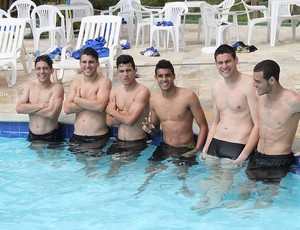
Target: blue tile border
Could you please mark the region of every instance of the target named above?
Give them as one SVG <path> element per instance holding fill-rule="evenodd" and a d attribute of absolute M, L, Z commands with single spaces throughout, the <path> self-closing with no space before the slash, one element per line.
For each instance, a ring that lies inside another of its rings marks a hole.
<path fill-rule="evenodd" d="M 17 138 L 27 138 L 28 134 L 29 126 L 29 122 L 23 122 L 25 121 L 19 122 L 10 122 L 0 121 L 0 137 Z M 74 126 L 73 124 L 69 124 L 59 123 L 59 127 L 61 134 L 64 139 L 69 139 L 72 135 L 74 131 Z M 148 136 L 149 139 L 152 139 L 152 144 L 157 145 L 161 142 L 162 138 L 162 134 L 151 137 L 153 136 Z M 110 130 L 110 136 L 113 137 L 117 138 L 118 131 L 118 127 L 111 127 Z"/>
<path fill-rule="evenodd" d="M 20 137 L 25 138 L 27 137 L 29 128 L 29 123 L 27 122 L 6 122 L 0 121 L 0 135 L 1 137 L 18 138 Z M 63 138 L 70 138 L 72 135 L 74 131 L 74 125 L 72 124 L 64 124 L 60 123 L 59 126 L 59 128 L 61 132 Z"/>

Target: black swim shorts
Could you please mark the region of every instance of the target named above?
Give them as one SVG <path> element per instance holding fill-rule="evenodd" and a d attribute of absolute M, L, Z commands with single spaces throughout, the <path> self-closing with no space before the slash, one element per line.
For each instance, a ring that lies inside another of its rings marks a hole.
<path fill-rule="evenodd" d="M 295 164 L 295 158 L 293 153 L 291 153 L 287 155 L 269 155 L 263 154 L 259 152 L 256 149 L 255 153 L 250 160 L 246 170 L 246 173 L 249 179 L 256 180 L 258 180 L 268 182 L 280 182 L 280 179 L 286 176 L 286 175 L 290 170 L 291 165 Z"/>
<path fill-rule="evenodd" d="M 147 160 L 152 161 L 162 161 L 170 157 L 172 158 L 171 162 L 177 165 L 197 165 L 198 163 L 196 160 L 196 155 L 188 157 L 183 157 L 182 154 L 183 154 L 194 149 L 194 146 L 174 147 L 164 143 L 165 142 L 161 142 L 157 147 L 150 158 Z"/>
<path fill-rule="evenodd" d="M 30 129 L 28 135 L 27 140 L 32 142 L 33 141 L 41 141 L 54 142 L 58 142 L 62 141 L 62 138 L 58 128 L 48 133 L 40 135 L 34 134 Z"/>
<path fill-rule="evenodd" d="M 137 140 L 125 141 L 118 139 L 118 140 L 113 142 L 111 146 L 109 147 L 107 151 L 107 155 L 114 155 L 114 157 L 120 157 L 118 158 L 129 157 L 136 157 L 140 156 L 140 153 L 148 146 L 147 143 L 147 138 L 142 138 L 144 139 Z"/>
<path fill-rule="evenodd" d="M 227 142 L 228 141 L 219 140 L 215 138 L 213 138 L 208 149 L 207 155 L 215 156 L 221 158 L 228 158 L 232 160 L 233 160 L 237 159 L 240 154 L 243 150 L 245 146 L 244 144 Z"/>
<path fill-rule="evenodd" d="M 89 143 L 100 141 L 107 140 L 109 139 L 109 133 L 103 135 L 91 136 L 81 135 L 73 134 L 70 140 L 70 142 Z"/>

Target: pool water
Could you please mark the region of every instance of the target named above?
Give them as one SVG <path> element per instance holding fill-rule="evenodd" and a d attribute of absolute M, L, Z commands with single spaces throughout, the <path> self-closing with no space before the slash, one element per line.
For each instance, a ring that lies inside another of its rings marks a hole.
<path fill-rule="evenodd" d="M 150 146 L 142 152 L 142 156 L 135 159 L 114 160 L 109 156 L 104 154 L 100 157 L 88 157 L 81 155 L 74 155 L 67 150 L 66 144 L 56 148 L 50 145 L 32 146 L 23 138 L 0 138 L 0 229 L 206 229 L 299 229 L 300 205 L 300 176 L 290 173 L 281 181 L 280 185 L 268 184 L 260 182 L 249 182 L 245 173 L 245 166 L 239 169 L 213 169 L 203 162 L 191 167 L 177 166 L 168 161 L 155 164 L 147 161 L 156 146 Z"/>

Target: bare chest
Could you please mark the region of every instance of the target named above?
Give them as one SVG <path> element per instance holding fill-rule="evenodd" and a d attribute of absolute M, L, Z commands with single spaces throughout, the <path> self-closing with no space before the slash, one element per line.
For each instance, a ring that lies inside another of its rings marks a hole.
<path fill-rule="evenodd" d="M 177 101 L 170 101 L 160 104 L 160 106 L 156 106 L 156 112 L 161 121 L 180 121 L 186 119 L 186 118 L 191 116 L 191 112 L 188 107 L 187 104 L 188 103 L 184 103 Z"/>
<path fill-rule="evenodd" d="M 228 110 L 235 112 L 234 111 L 238 112 L 239 111 L 243 111 L 248 109 L 248 104 L 247 99 L 244 93 L 238 90 L 236 90 L 231 92 L 230 90 L 226 90 L 223 92 L 218 92 L 215 96 L 215 102 L 217 107 L 219 111 Z"/>
<path fill-rule="evenodd" d="M 122 111 L 125 110 L 129 110 L 130 106 L 131 108 L 132 104 L 134 104 L 136 100 L 136 96 L 137 96 L 135 92 L 121 92 L 121 93 L 117 95 L 116 100 L 117 108 Z"/>
<path fill-rule="evenodd" d="M 46 89 L 36 89 L 32 91 L 31 90 L 29 97 L 29 102 L 34 103 L 50 102 L 49 101 L 52 95 L 52 90 Z"/>

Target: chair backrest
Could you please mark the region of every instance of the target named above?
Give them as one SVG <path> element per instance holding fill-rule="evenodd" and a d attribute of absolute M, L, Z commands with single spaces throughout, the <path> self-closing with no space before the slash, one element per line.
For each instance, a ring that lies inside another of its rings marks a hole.
<path fill-rule="evenodd" d="M 122 19 L 120 16 L 108 15 L 96 15 L 94 16 L 90 16 L 83 18 L 80 27 L 80 29 L 76 46 L 76 50 L 80 49 L 85 43 L 86 41 L 90 39 L 94 39 L 98 37 L 102 37 L 106 39 L 106 43 L 104 47 L 110 48 L 115 44 L 119 44 L 119 39 Z"/>
<path fill-rule="evenodd" d="M 163 12 L 164 10 L 164 20 L 169 21 L 171 21 L 174 25 L 177 24 L 181 24 L 181 15 L 186 13 L 188 12 L 188 8 L 184 2 L 170 2 L 169 4 L 168 2 L 162 10 Z"/>
<path fill-rule="evenodd" d="M 254 5 L 256 6 L 249 5 L 244 1 L 246 0 L 241 0 L 242 3 L 244 7 L 247 17 L 248 21 L 252 21 L 251 12 L 259 12 L 263 13 L 263 16 L 261 18 L 263 17 L 264 18 L 267 20 L 268 19 L 270 15 L 269 16 L 269 11 L 267 7 L 261 6 Z"/>
<path fill-rule="evenodd" d="M 143 22 L 143 10 L 139 1 L 137 0 L 132 0 L 130 3 L 130 5 L 132 9 L 134 12 L 137 22 Z"/>
<path fill-rule="evenodd" d="M 5 11 L 1 9 L 0 10 L 0 18 L 8 18 L 9 16 L 9 14 Z"/>
<path fill-rule="evenodd" d="M 235 0 L 225 0 L 218 5 L 216 7 L 220 12 L 224 13 L 228 13 L 234 4 L 235 2 Z M 228 15 L 222 15 L 222 20 L 224 21 L 228 21 Z"/>
<path fill-rule="evenodd" d="M 24 19 L 8 18 L 2 18 L 0 21 L 0 59 L 11 58 L 14 56 L 14 52 L 19 48 L 23 48 L 24 34 L 26 22 L 26 20 Z"/>
<path fill-rule="evenodd" d="M 31 17 L 33 21 L 33 26 L 34 28 L 51 27 L 57 27 L 58 23 L 58 16 L 60 19 L 60 26 L 63 26 L 64 28 L 64 17 L 62 13 L 56 7 L 49 5 L 40 5 L 33 9 L 32 14 L 31 12 Z M 38 21 L 38 25 L 37 23 Z"/>
<path fill-rule="evenodd" d="M 225 10 L 230 10 L 230 8 L 234 5 L 235 1 L 236 0 L 225 0 L 218 5 L 216 5 L 217 7 L 218 8 L 222 10 L 222 9 Z"/>
<path fill-rule="evenodd" d="M 71 3 L 71 5 L 86 5 L 88 10 L 86 15 L 86 12 L 82 10 L 73 10 L 73 18 L 83 18 L 84 16 L 93 16 L 94 14 L 94 8 L 91 2 L 87 0 L 72 0 Z"/>
<path fill-rule="evenodd" d="M 18 0 L 14 2 L 13 2 L 9 8 L 8 11 L 8 13 L 11 17 L 12 15 L 12 14 L 16 9 L 17 14 L 17 18 L 23 18 L 30 19 L 31 15 L 31 11 L 36 7 L 36 5 L 33 1 L 29 0 Z"/>
<path fill-rule="evenodd" d="M 243 5 L 247 16 L 247 20 L 250 21 L 251 19 L 250 11 L 251 13 L 251 11 L 248 4 L 243 0 L 241 0 L 241 1 Z"/>
<path fill-rule="evenodd" d="M 212 28 L 216 27 L 222 23 L 220 15 L 218 9 L 213 6 L 209 4 L 204 2 L 205 3 L 201 3 L 200 8 L 201 8 L 201 12 L 202 22 L 205 28 L 207 25 L 208 27 L 212 27 Z"/>

